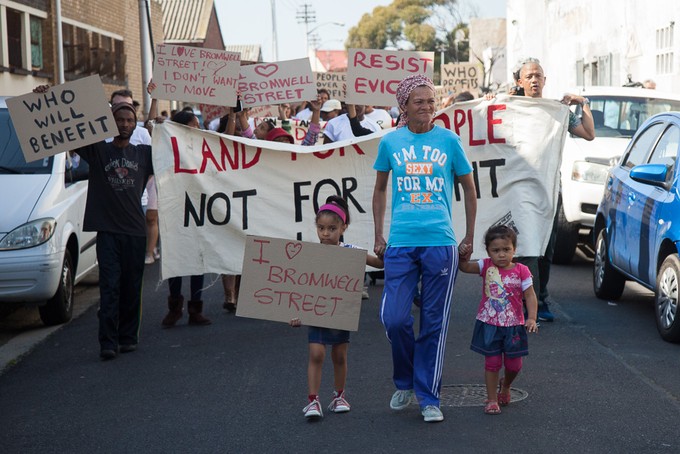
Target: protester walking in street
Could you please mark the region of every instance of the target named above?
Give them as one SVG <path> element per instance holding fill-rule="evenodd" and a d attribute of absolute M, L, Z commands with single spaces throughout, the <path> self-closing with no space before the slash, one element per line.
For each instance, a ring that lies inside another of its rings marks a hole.
<path fill-rule="evenodd" d="M 472 253 L 476 212 L 476 195 L 471 166 L 461 145 L 460 138 L 452 131 L 433 124 L 435 109 L 435 89 L 431 80 L 424 75 L 413 75 L 402 80 L 397 88 L 396 99 L 403 113 L 398 128 L 381 139 L 374 168 L 377 172 L 373 198 L 373 211 L 375 234 L 374 252 L 379 256 L 384 254 L 385 276 L 380 316 L 391 344 L 393 364 L 393 379 L 396 389 L 389 405 L 394 410 L 405 409 L 416 395 L 425 422 L 443 421 L 444 417 L 439 407 L 439 398 L 447 332 L 458 265 L 458 250 L 452 222 L 453 182 L 456 177 L 463 188 L 466 232 L 461 244 L 471 245 L 468 250 Z M 389 244 L 384 237 L 387 185 L 392 171 L 392 207 Z M 421 287 L 420 326 L 419 335 L 415 340 L 411 310 L 420 281 Z"/>
<path fill-rule="evenodd" d="M 97 259 L 99 263 L 99 286 L 100 290 L 99 329 L 100 356 L 102 360 L 114 359 L 120 353 L 134 352 L 137 348 L 141 316 L 141 296 L 146 244 L 146 225 L 141 200 L 144 188 L 153 171 L 150 145 L 130 145 L 130 139 L 137 125 L 136 111 L 132 104 L 121 102 L 111 106 L 119 134 L 109 143 L 103 141 L 76 149 L 77 154 L 89 164 L 89 180 L 83 230 L 97 232 Z M 46 93 L 50 86 L 43 85 L 33 90 L 37 93 Z"/>
<path fill-rule="evenodd" d="M 350 411 L 350 406 L 345 397 L 345 388 L 347 372 L 347 360 L 350 331 L 310 326 L 308 335 L 309 349 L 308 376 L 308 405 L 302 409 L 306 418 L 319 418 L 323 416 L 322 408 L 319 397 L 323 364 L 326 354 L 326 345 L 331 345 L 331 355 L 334 371 L 334 394 L 328 410 L 332 412 L 341 413 Z M 351 248 L 358 247 L 342 242 L 341 238 L 350 223 L 349 209 L 346 201 L 338 196 L 330 196 L 319 209 L 316 216 L 316 226 L 319 239 L 322 244 Z M 383 259 L 367 253 L 366 264 L 376 268 L 383 268 Z M 294 327 L 302 326 L 299 318 L 290 320 L 290 325 Z"/>
<path fill-rule="evenodd" d="M 204 275 L 194 275 L 190 277 L 190 298 L 187 304 L 187 311 L 189 315 L 188 324 L 204 326 L 211 324 L 211 320 L 202 315 L 203 310 L 202 291 L 204 284 Z M 181 318 L 183 314 L 183 308 L 184 298 L 181 292 L 182 284 L 182 277 L 173 277 L 168 280 L 168 284 L 170 293 L 168 297 L 168 312 L 162 321 L 162 326 L 165 328 L 173 327 Z M 200 128 L 200 123 L 193 111 L 182 110 L 174 114 L 171 119 L 174 122 L 186 125 L 195 128 Z"/>
<path fill-rule="evenodd" d="M 500 406 L 507 406 L 511 400 L 510 387 L 522 368 L 522 356 L 528 355 L 527 331 L 534 334 L 538 330 L 536 321 L 538 304 L 529 269 L 524 264 L 512 262 L 517 244 L 517 235 L 509 226 L 499 225 L 490 228 L 485 234 L 484 243 L 489 257 L 478 261 L 469 261 L 463 258 L 459 264 L 459 269 L 466 273 L 473 273 L 482 276 L 483 288 L 470 349 L 485 356 L 485 380 L 487 395 L 485 414 L 496 415 L 501 413 Z M 464 257 L 468 252 L 468 245 L 461 245 L 460 252 Z M 526 303 L 528 315 L 525 321 L 523 298 Z M 499 380 L 499 372 L 504 365 L 504 377 Z"/>
<path fill-rule="evenodd" d="M 549 241 L 543 256 L 539 257 L 517 257 L 518 261 L 528 266 L 534 278 L 534 284 L 538 298 L 540 302 L 538 313 L 539 320 L 550 322 L 554 321 L 554 315 L 549 308 L 551 299 L 547 289 L 557 236 L 558 219 L 561 201 L 561 196 L 558 200 Z M 595 138 L 594 122 L 588 98 L 572 94 L 565 94 L 560 102 L 567 105 L 582 105 L 582 116 L 580 120 L 570 109 L 568 128 L 569 133 L 589 141 Z M 537 59 L 529 58 L 523 62 L 518 71 L 513 75 L 522 91 L 525 97 L 541 98 L 546 79 L 543 69 Z M 561 184 L 557 180 L 556 184 Z"/>

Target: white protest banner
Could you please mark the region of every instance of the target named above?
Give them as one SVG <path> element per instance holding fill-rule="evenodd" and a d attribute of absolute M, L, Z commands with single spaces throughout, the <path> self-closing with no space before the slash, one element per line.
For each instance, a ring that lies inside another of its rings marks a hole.
<path fill-rule="evenodd" d="M 396 90 L 400 81 L 408 76 L 416 74 L 423 74 L 432 79 L 434 71 L 434 52 L 376 50 L 366 49 L 350 49 L 348 61 L 346 102 L 353 104 L 362 104 L 378 106 L 389 106 L 396 105 Z"/>
<path fill-rule="evenodd" d="M 324 245 L 319 243 L 305 242 L 248 235 L 246 240 L 239 298 L 236 315 L 240 316 L 288 323 L 292 318 L 299 318 L 304 325 L 356 331 L 358 327 L 367 251 L 361 249 Z"/>
<path fill-rule="evenodd" d="M 241 274 L 246 234 L 316 242 L 315 213 L 329 195 L 339 194 L 348 200 L 352 223 L 344 234 L 346 242 L 373 251 L 372 193 L 375 182 L 374 164 L 380 138 L 392 130 L 385 130 L 368 136 L 321 146 L 306 147 L 226 136 L 166 122 L 154 128 L 154 168 L 158 187 L 160 234 L 164 241 L 162 278 L 207 273 Z M 500 96 L 491 101 L 476 100 L 438 112 L 434 123 L 458 133 L 473 167 L 478 199 L 475 257 L 484 257 L 483 232 L 493 224 L 503 222 L 512 225 L 519 233 L 518 256 L 541 256 L 548 240 L 556 207 L 562 145 L 566 136 L 568 108 L 557 101 L 519 97 Z M 466 234 L 462 187 L 455 183 L 452 198 L 452 213 L 456 235 L 460 239 Z M 390 211 L 388 206 L 385 230 L 388 235 Z"/>
<path fill-rule="evenodd" d="M 164 44 L 157 44 L 153 70 L 153 79 L 157 87 L 154 91 L 153 96 L 159 99 L 174 100 L 225 106 L 235 106 L 237 98 L 236 89 L 239 75 L 240 61 L 240 53 L 214 49 L 206 49 L 188 46 Z"/>
<path fill-rule="evenodd" d="M 52 87 L 45 93 L 31 93 L 7 99 L 6 103 L 20 143 L 26 162 L 30 162 L 100 141 L 118 135 L 118 129 L 108 102 L 99 75 L 95 75 Z"/>
<path fill-rule="evenodd" d="M 441 84 L 444 91 L 447 95 L 458 94 L 465 91 L 470 91 L 473 95 L 477 93 L 481 86 L 482 73 L 481 66 L 476 63 L 470 63 L 464 62 L 462 63 L 451 63 L 443 65 L 441 72 Z"/>
<path fill-rule="evenodd" d="M 324 89 L 330 93 L 330 99 L 336 99 L 341 101 L 345 100 L 346 94 L 346 88 L 347 72 L 315 72 L 317 90 Z"/>
<path fill-rule="evenodd" d="M 296 102 L 316 99 L 317 95 L 315 79 L 308 58 L 295 60 L 281 61 L 274 63 L 261 63 L 252 65 L 242 66 L 240 70 L 240 79 L 238 85 L 244 107 L 250 107 L 271 104 L 280 104 L 286 102 Z"/>

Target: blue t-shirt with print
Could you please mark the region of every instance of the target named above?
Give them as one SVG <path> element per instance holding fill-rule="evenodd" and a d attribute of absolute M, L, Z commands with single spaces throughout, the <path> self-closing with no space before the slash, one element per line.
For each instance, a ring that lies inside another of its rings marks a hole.
<path fill-rule="evenodd" d="M 435 125 L 429 132 L 417 134 L 412 132 L 406 126 L 384 136 L 379 145 L 378 155 L 373 168 L 378 171 L 392 172 L 392 213 L 388 247 L 445 246 L 457 244 L 453 230 L 451 208 L 454 175 L 463 176 L 472 172 L 472 167 L 465 154 L 459 136 L 447 129 Z"/>

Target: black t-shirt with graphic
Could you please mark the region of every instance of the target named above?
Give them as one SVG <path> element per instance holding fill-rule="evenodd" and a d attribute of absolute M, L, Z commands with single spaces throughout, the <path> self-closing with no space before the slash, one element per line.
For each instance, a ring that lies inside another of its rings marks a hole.
<path fill-rule="evenodd" d="M 141 202 L 141 198 L 149 176 L 153 174 L 151 147 L 147 145 L 129 145 L 124 148 L 115 147 L 112 143 L 99 142 L 75 150 L 89 165 L 89 184 L 84 223 L 84 230 L 126 234 L 136 236 L 146 236 L 146 224 Z"/>

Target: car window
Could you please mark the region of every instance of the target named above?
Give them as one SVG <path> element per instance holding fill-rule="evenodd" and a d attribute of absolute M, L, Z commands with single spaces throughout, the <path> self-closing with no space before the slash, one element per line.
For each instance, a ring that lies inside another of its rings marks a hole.
<path fill-rule="evenodd" d="M 623 162 L 625 167 L 630 168 L 645 162 L 649 152 L 656 142 L 660 134 L 664 127 L 664 123 L 654 123 L 641 133 L 638 136 L 628 152 Z"/>
<path fill-rule="evenodd" d="M 53 159 L 52 157 L 41 159 L 28 163 L 26 162 L 18 140 L 17 135 L 12 123 L 7 109 L 3 108 L 0 111 L 0 174 L 47 174 L 51 173 Z"/>
<path fill-rule="evenodd" d="M 666 164 L 669 168 L 667 181 L 670 181 L 674 170 L 680 143 L 680 129 L 672 124 L 662 135 L 652 153 L 649 159 L 649 163 L 656 164 Z"/>
<path fill-rule="evenodd" d="M 632 137 L 640 126 L 650 117 L 655 114 L 675 110 L 680 110 L 680 101 L 657 98 L 641 98 L 637 97 L 593 95 L 589 97 L 591 111 L 594 111 L 594 119 L 596 136 L 605 136 L 614 137 L 619 136 Z"/>

